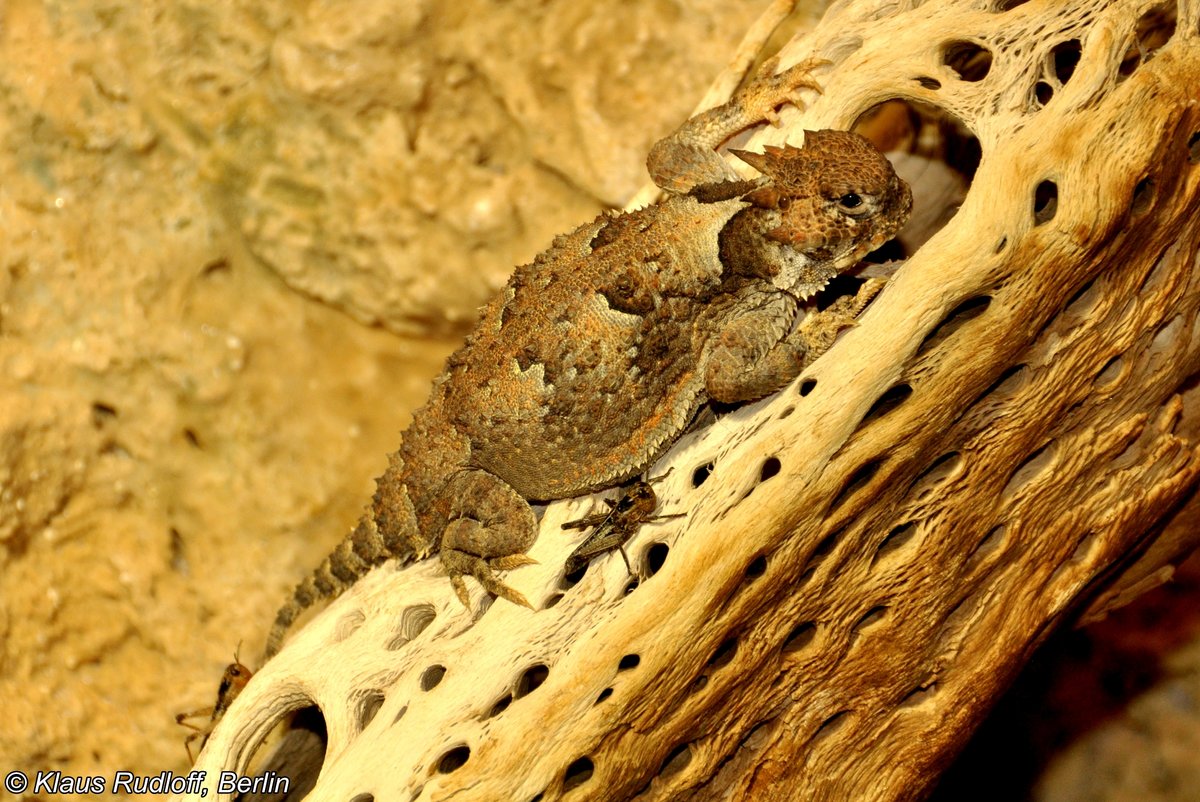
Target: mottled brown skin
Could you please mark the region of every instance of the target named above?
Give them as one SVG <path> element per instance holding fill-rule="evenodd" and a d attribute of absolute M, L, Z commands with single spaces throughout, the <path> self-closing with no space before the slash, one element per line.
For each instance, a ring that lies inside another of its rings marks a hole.
<path fill-rule="evenodd" d="M 740 180 L 714 150 L 729 136 L 764 119 L 811 79 L 804 64 L 753 84 L 724 106 L 699 116 L 655 146 L 647 163 L 657 184 L 683 193 L 629 214 L 606 214 L 558 239 L 532 263 L 518 268 L 502 292 L 485 307 L 476 328 L 448 362 L 379 481 L 371 508 L 353 532 L 280 610 L 267 644 L 266 657 L 275 653 L 294 618 L 317 599 L 338 594 L 379 561 L 393 557 L 414 562 L 437 552 L 461 601 L 469 603 L 463 576 L 472 575 L 490 592 L 528 607 L 524 596 L 500 582 L 493 572 L 526 564 L 538 527 L 529 503 L 576 496 L 623 484 L 643 472 L 678 438 L 702 403 L 756 400 L 783 387 L 833 341 L 879 287 L 871 282 L 862 292 L 797 325 L 802 301 L 895 234 L 908 215 L 912 197 L 883 156 L 858 135 L 836 131 L 807 132 L 805 147 L 768 148 L 765 154 L 738 154 L 763 174 L 754 181 Z"/>

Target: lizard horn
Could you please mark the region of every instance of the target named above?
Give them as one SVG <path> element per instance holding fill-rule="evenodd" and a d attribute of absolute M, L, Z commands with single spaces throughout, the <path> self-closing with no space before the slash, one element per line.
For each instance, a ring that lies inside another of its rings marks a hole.
<path fill-rule="evenodd" d="M 753 167 L 761 173 L 766 174 L 769 162 L 769 158 L 764 154 L 755 152 L 736 149 L 732 149 L 728 150 L 739 159 Z"/>

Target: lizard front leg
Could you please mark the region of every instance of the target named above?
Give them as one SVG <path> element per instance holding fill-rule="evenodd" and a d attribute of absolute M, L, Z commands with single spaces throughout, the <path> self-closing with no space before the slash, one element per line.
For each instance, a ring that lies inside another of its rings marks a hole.
<path fill-rule="evenodd" d="M 854 325 L 856 318 L 886 282 L 881 278 L 865 282 L 856 295 L 841 297 L 822 312 L 811 311 L 802 322 L 781 338 L 773 331 L 781 319 L 792 319 L 787 306 L 796 304 L 789 296 L 780 293 L 753 309 L 738 316 L 722 331 L 706 366 L 706 391 L 711 399 L 725 404 L 756 400 L 777 391 L 789 383 L 831 346 L 841 331 Z"/>
<path fill-rule="evenodd" d="M 494 474 L 478 469 L 469 469 L 456 474 L 445 489 L 452 499 L 450 517 L 442 536 L 440 557 L 459 599 L 469 608 L 469 598 L 463 577 L 468 574 L 475 577 L 485 589 L 516 604 L 532 607 L 522 594 L 499 581 L 493 572 L 534 563 L 525 553 L 535 540 L 537 533 L 536 517 L 527 501 L 505 482 Z"/>

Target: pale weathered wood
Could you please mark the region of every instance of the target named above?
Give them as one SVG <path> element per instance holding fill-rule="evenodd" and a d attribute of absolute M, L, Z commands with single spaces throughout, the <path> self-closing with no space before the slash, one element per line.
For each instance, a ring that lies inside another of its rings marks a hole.
<path fill-rule="evenodd" d="M 818 75 L 826 94 L 769 138 L 805 127 L 848 127 L 868 109 L 893 97 L 927 103 L 958 117 L 979 139 L 983 158 L 962 207 L 904 266 L 851 331 L 794 386 L 688 437 L 653 472 L 675 471 L 660 487 L 664 510 L 688 517 L 642 528 L 628 552 L 645 565 L 656 542 L 670 546 L 660 570 L 633 590 L 619 555 L 595 562 L 577 587 L 559 590 L 563 561 L 580 537 L 559 529 L 593 502 L 579 499 L 547 508 L 532 566 L 509 573 L 508 581 L 541 608 L 536 613 L 498 601 L 472 624 L 435 562 L 378 569 L 312 621 L 255 677 L 214 734 L 198 768 L 245 767 L 254 746 L 287 712 L 316 702 L 325 716 L 330 742 L 312 798 L 347 802 L 366 792 L 377 800 L 730 799 L 919 799 L 1047 631 L 1091 602 L 1101 611 L 1195 543 L 1196 527 L 1176 526 L 1166 549 L 1150 542 L 1200 480 L 1197 403 L 1200 207 L 1200 19 L 1195 2 L 1181 2 L 1174 26 L 1147 1 L 999 3 L 859 1 L 835 6 L 818 27 L 785 51 L 784 64 L 815 54 L 834 63 Z M 992 54 L 987 76 L 973 81 L 970 66 L 953 58 L 957 41 L 972 41 Z M 1080 47 L 1073 75 L 1055 62 L 1052 48 L 1074 38 Z M 441 762 L 458 747 L 470 749 L 466 763 L 446 773 Z"/>

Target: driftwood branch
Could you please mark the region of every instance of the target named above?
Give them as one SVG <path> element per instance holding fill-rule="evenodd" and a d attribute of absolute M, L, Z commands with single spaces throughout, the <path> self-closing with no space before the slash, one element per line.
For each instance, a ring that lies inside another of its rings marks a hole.
<path fill-rule="evenodd" d="M 763 403 L 729 414 L 677 446 L 654 472 L 676 469 L 659 487 L 664 512 L 686 512 L 686 518 L 643 527 L 628 552 L 651 576 L 633 582 L 618 554 L 595 562 L 576 586 L 564 587 L 562 564 L 579 539 L 559 525 L 586 513 L 593 500 L 573 500 L 546 509 L 533 565 L 507 575 L 538 611 L 497 602 L 472 622 L 432 560 L 403 570 L 382 566 L 316 618 L 248 686 L 212 737 L 198 768 L 244 770 L 268 731 L 297 709 L 318 706 L 328 741 L 313 799 L 443 800 L 622 799 L 915 799 L 925 792 L 1047 632 L 1073 614 L 1096 615 L 1166 575 L 1170 562 L 1195 545 L 1199 528 L 1166 522 L 1189 498 L 1200 478 L 1196 373 L 1200 366 L 1200 207 L 1200 16 L 1195 3 L 1102 2 L 987 4 L 931 0 L 918 6 L 865 1 L 838 5 L 816 29 L 784 51 L 784 65 L 814 54 L 834 63 L 818 76 L 826 93 L 773 137 L 806 127 L 849 127 L 885 100 L 924 105 L 971 132 L 982 155 L 961 208 L 915 252 L 861 319 L 797 384 Z"/>

